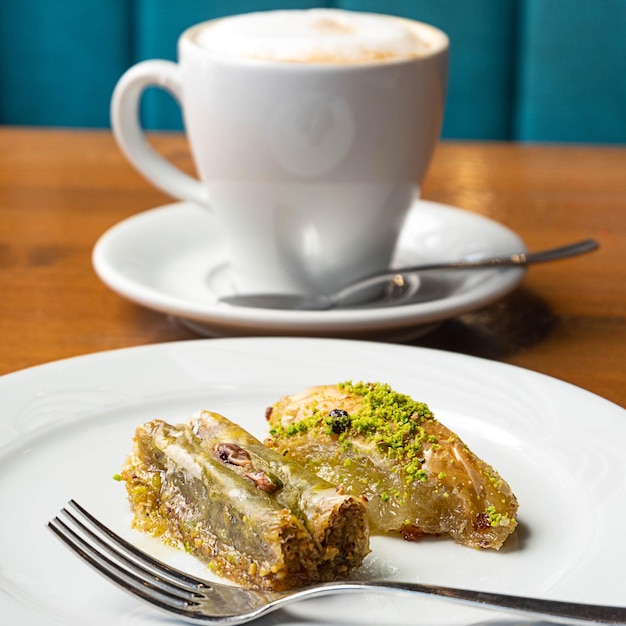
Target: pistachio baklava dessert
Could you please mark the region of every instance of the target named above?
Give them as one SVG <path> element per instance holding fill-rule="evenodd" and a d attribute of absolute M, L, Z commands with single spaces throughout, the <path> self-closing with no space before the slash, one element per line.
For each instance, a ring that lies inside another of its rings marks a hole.
<path fill-rule="evenodd" d="M 369 551 L 369 533 L 364 499 L 357 495 L 348 494 L 275 450 L 269 449 L 247 432 L 221 415 L 203 410 L 185 424 L 171 425 L 158 419 L 141 425 L 136 430 L 133 449 L 121 472 L 134 516 L 134 528 L 150 533 L 186 550 L 207 562 L 215 573 L 248 587 L 281 590 L 344 577 L 360 564 Z"/>
<path fill-rule="evenodd" d="M 416 539 L 424 535 L 448 535 L 461 544 L 473 547 L 499 549 L 516 528 L 517 500 L 510 487 L 497 471 L 471 451 L 457 435 L 437 420 L 427 405 L 395 391 L 386 383 L 347 383 L 312 387 L 295 395 L 282 398 L 266 411 L 271 435 L 266 443 L 331 483 L 341 486 L 347 494 L 362 495 L 367 499 L 371 533 L 398 531 L 407 539 Z"/>

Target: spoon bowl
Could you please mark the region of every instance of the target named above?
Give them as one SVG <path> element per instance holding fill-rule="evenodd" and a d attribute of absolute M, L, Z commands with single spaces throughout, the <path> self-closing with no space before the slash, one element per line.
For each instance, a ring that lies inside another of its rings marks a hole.
<path fill-rule="evenodd" d="M 388 270 L 359 280 L 332 294 L 265 293 L 235 294 L 221 297 L 218 301 L 233 306 L 287 310 L 316 311 L 343 308 L 395 306 L 410 303 L 428 302 L 445 296 L 451 288 L 441 281 L 426 280 L 427 275 L 432 272 L 446 270 L 481 270 L 502 267 L 520 267 L 568 258 L 590 252 L 600 247 L 595 239 L 586 239 L 578 242 L 537 252 L 519 252 L 503 256 L 478 259 L 467 259 L 445 262 L 438 262 Z"/>

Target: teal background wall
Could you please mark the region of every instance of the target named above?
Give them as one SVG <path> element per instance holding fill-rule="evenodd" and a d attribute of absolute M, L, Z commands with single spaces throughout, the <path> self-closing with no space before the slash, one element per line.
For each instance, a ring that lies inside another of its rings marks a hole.
<path fill-rule="evenodd" d="M 175 58 L 177 37 L 182 30 L 197 22 L 233 13 L 280 8 L 305 8 L 326 6 L 399 15 L 430 22 L 446 31 L 451 39 L 451 63 L 448 98 L 443 137 L 462 139 L 613 143 L 626 143 L 626 0 L 339 0 L 335 1 L 275 0 L 0 0 L 0 124 L 88 127 L 109 127 L 109 100 L 117 78 L 132 64 L 146 58 Z M 142 120 L 149 129 L 180 129 L 182 125 L 179 108 L 166 94 L 151 89 L 143 99 Z"/>

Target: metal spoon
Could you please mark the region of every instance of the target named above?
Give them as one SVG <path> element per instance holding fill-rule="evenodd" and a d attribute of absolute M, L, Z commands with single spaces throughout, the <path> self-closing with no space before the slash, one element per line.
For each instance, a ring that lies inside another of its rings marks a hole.
<path fill-rule="evenodd" d="M 444 295 L 445 290 L 441 285 L 438 289 L 435 283 L 420 279 L 418 274 L 435 270 L 468 270 L 523 266 L 562 259 L 590 252 L 598 248 L 599 244 L 594 239 L 586 239 L 579 242 L 560 247 L 537 252 L 520 252 L 505 256 L 472 260 L 462 260 L 447 262 L 436 262 L 390 270 L 361 279 L 333 294 L 328 295 L 277 293 L 237 294 L 221 297 L 220 302 L 236 306 L 292 310 L 325 310 L 342 307 L 370 305 L 381 306 L 398 305 L 408 301 L 412 303 L 433 300 Z"/>

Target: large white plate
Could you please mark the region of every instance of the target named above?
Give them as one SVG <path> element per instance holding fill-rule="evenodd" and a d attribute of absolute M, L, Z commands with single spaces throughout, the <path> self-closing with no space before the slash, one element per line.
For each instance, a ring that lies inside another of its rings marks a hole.
<path fill-rule="evenodd" d="M 182 420 L 201 407 L 222 412 L 259 436 L 265 435 L 264 409 L 279 397 L 313 384 L 351 379 L 383 381 L 430 404 L 440 420 L 459 432 L 469 446 L 503 473 L 520 500 L 519 529 L 500 553 L 463 548 L 444 538 L 410 543 L 394 537 L 376 538 L 361 576 L 376 576 L 570 600 L 614 604 L 624 604 L 626 549 L 622 528 L 626 513 L 626 476 L 622 443 L 626 440 L 626 410 L 573 386 L 523 369 L 451 353 L 393 345 L 327 339 L 243 338 L 172 343 L 103 353 L 50 364 L 1 377 L 0 460 L 0 615 L 4 624 L 27 626 L 54 624 L 157 624 L 167 619 L 105 581 L 62 546 L 44 525 L 69 498 L 75 498 L 113 527 L 151 551 L 193 571 L 205 573 L 205 568 L 192 558 L 131 531 L 123 484 L 111 480 L 129 449 L 134 428 L 146 419 Z M 266 618 L 264 624 L 478 624 L 486 620 L 507 621 L 500 614 L 431 600 L 370 595 L 328 598 L 309 602 Z"/>
<path fill-rule="evenodd" d="M 349 337 L 364 338 L 370 336 L 400 338 L 422 334 L 435 323 L 490 303 L 512 290 L 523 278 L 525 270 L 518 268 L 504 268 L 467 272 L 436 273 L 445 295 L 433 301 L 389 307 L 323 311 L 287 311 L 234 307 L 218 302 L 218 297 L 233 293 L 234 286 L 218 224 L 210 211 L 190 203 L 180 202 L 147 211 L 122 221 L 103 234 L 94 247 L 93 264 L 98 276 L 112 289 L 129 300 L 164 313 L 175 315 L 199 333 L 210 336 L 253 335 L 293 335 Z M 406 220 L 392 265 L 398 267 L 436 261 L 495 256 L 526 250 L 524 242 L 511 230 L 485 217 L 438 203 L 416 200 Z"/>

